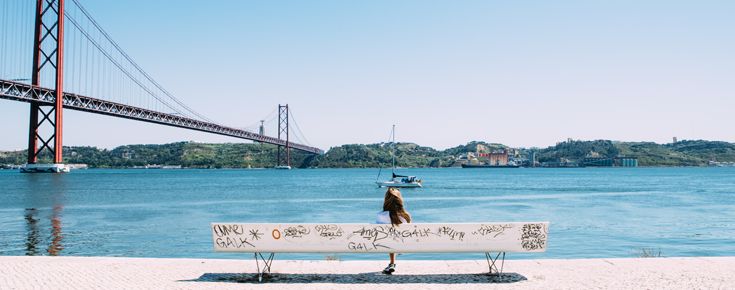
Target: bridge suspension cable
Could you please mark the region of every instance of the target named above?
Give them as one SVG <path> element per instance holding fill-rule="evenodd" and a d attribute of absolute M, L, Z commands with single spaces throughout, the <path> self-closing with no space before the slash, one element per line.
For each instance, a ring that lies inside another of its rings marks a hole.
<path fill-rule="evenodd" d="M 289 115 L 295 126 L 297 130 L 299 134 L 293 134 L 301 144 L 306 144 L 313 147 L 308 141 L 301 131 L 297 123 L 293 114 L 292 110 L 289 107 Z M 300 134 L 303 139 L 303 140 L 300 138 L 298 137 L 299 135 Z"/>
<path fill-rule="evenodd" d="M 253 132 L 257 132 L 260 126 L 262 125 L 269 124 L 273 121 L 275 120 L 275 115 L 277 111 L 277 109 L 272 110 L 267 116 L 259 120 L 263 120 L 264 122 L 259 121 L 243 127 L 238 128 L 240 129 Z"/>
<path fill-rule="evenodd" d="M 118 95 L 118 100 L 128 104 L 133 103 L 140 106 L 173 113 L 191 118 L 219 124 L 195 111 L 179 100 L 166 90 L 140 67 L 109 35 L 91 16 L 77 0 L 72 0 L 77 9 L 69 9 L 65 11 L 65 17 L 76 29 L 71 35 L 72 41 L 68 42 L 71 50 L 69 55 L 72 59 L 68 63 L 72 64 L 69 68 L 71 74 L 77 76 L 71 84 L 73 89 L 84 89 L 87 94 L 95 87 L 99 91 L 101 86 L 89 84 L 95 81 L 100 84 L 100 79 L 106 77 L 108 89 L 106 96 Z M 98 50 L 90 53 L 89 44 Z M 108 69 L 106 76 L 100 74 L 103 69 Z M 109 63 L 100 64 L 105 58 Z M 131 95 L 138 98 L 131 100 Z M 98 51 L 102 55 L 95 55 Z M 112 70 L 113 66 L 118 70 Z M 83 42 L 84 38 L 88 42 Z M 85 84 L 81 84 L 84 79 Z"/>
<path fill-rule="evenodd" d="M 149 81 L 157 88 L 172 100 L 189 112 L 203 120 L 213 123 L 217 123 L 203 116 L 184 104 L 176 98 L 166 90 L 158 83 L 147 74 L 143 69 L 138 66 L 138 64 L 129 57 L 106 32 L 91 16 L 77 0 L 72 0 L 73 2 L 86 17 L 112 45 L 125 59 L 129 61 L 132 66 L 136 69 Z"/>
<path fill-rule="evenodd" d="M 241 138 L 319 154 L 319 149 L 288 141 L 288 137 L 282 139 L 277 137 L 286 127 L 293 137 L 301 143 L 308 143 L 292 114 L 286 114 L 297 130 L 291 130 L 282 115 L 286 106 L 279 106 L 259 122 L 240 129 L 223 126 L 195 111 L 167 91 L 136 63 L 91 16 L 78 0 L 70 0 L 75 5 L 62 5 L 64 1 L 54 0 L 27 1 L 9 0 L 0 0 L 0 78 L 0 98 L 31 103 L 31 120 L 34 112 L 44 113 L 44 117 L 37 123 L 31 121 L 32 127 L 46 126 L 53 121 L 44 122 L 50 113 L 39 108 L 58 109 L 54 120 L 61 120 L 61 109 L 65 108 L 185 128 Z M 49 139 L 45 140 L 33 132 L 29 134 L 29 143 L 40 140 L 46 148 Z M 61 156 L 62 137 L 54 140 L 54 154 Z M 51 124 L 56 135 L 61 136 L 62 121 L 58 121 L 59 126 Z M 256 130 L 259 125 L 268 127 L 269 136 Z M 43 151 L 33 144 L 28 146 Z"/>
<path fill-rule="evenodd" d="M 29 84 L 32 72 L 32 52 L 29 48 L 33 46 L 33 38 L 34 8 L 35 4 L 31 1 L 0 0 L 0 30 L 0 78 Z"/>
<path fill-rule="evenodd" d="M 265 126 L 265 132 L 267 133 L 276 134 L 278 131 L 278 125 L 275 121 L 279 118 L 276 114 L 279 110 L 275 109 L 265 117 L 260 120 L 262 120 L 244 127 L 240 127 L 240 129 L 252 132 L 257 132 L 261 125 Z M 308 145 L 313 147 L 307 139 L 301 130 L 293 114 L 293 110 L 289 106 L 289 119 L 294 125 L 295 129 L 289 128 L 291 134 L 290 136 L 296 139 L 299 143 Z"/>

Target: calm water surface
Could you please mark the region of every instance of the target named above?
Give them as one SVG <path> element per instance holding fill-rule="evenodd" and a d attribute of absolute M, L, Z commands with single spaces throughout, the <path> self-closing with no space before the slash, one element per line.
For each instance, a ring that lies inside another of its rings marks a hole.
<path fill-rule="evenodd" d="M 376 169 L 303 169 L 286 171 L 266 170 L 76 170 L 69 174 L 21 174 L 14 170 L 0 170 L 0 255 L 43 255 L 184 258 L 250 258 L 252 254 L 222 254 L 213 252 L 210 222 L 333 223 L 372 223 L 381 209 L 385 190 L 374 186 Z M 402 189 L 406 207 L 415 222 L 551 222 L 547 253 L 511 253 L 508 259 L 633 257 L 636 247 L 660 248 L 664 256 L 735 256 L 735 168 L 584 168 L 580 169 L 417 169 L 402 171 L 423 178 L 424 189 Z M 399 259 L 484 259 L 484 254 L 406 254 Z M 279 259 L 324 259 L 321 254 L 278 254 Z M 341 254 L 342 260 L 385 259 L 386 255 Z"/>

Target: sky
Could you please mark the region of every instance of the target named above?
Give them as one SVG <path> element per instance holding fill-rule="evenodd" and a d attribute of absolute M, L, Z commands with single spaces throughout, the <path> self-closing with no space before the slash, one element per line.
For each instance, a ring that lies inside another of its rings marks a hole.
<path fill-rule="evenodd" d="M 147 73 L 185 104 L 217 122 L 235 127 L 254 124 L 282 104 L 288 104 L 304 135 L 312 145 L 324 150 L 345 144 L 368 144 L 388 141 L 391 126 L 396 124 L 396 141 L 411 142 L 441 150 L 477 140 L 517 147 L 546 147 L 567 139 L 671 142 L 672 138 L 735 142 L 735 113 L 735 1 L 230 1 L 146 1 L 78 0 L 113 38 Z M 204 142 L 248 142 L 239 139 L 65 109 L 64 145 L 113 148 L 121 145 L 163 143 L 193 140 Z M 0 99 L 0 151 L 27 148 L 29 104 Z"/>

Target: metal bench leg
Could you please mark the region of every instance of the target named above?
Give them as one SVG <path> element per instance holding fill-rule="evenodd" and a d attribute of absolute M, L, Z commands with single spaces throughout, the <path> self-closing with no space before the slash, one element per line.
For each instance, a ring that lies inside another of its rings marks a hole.
<path fill-rule="evenodd" d="M 496 275 L 501 276 L 502 274 L 503 269 L 504 265 L 505 252 L 500 253 L 493 259 L 489 252 L 485 252 L 486 258 L 488 262 L 489 269 L 489 273 L 492 275 Z M 496 262 L 502 253 L 501 267 L 499 271 L 497 267 Z M 493 274 L 493 270 L 495 270 L 495 274 Z"/>
<path fill-rule="evenodd" d="M 262 276 L 266 271 L 270 274 L 273 258 L 275 253 L 270 253 L 270 255 L 268 259 L 264 258 L 261 253 L 255 253 L 254 257 L 256 261 L 256 266 L 258 269 L 259 282 L 262 282 Z M 261 272 L 258 259 L 259 257 L 263 260 L 264 264 L 265 264 Z"/>

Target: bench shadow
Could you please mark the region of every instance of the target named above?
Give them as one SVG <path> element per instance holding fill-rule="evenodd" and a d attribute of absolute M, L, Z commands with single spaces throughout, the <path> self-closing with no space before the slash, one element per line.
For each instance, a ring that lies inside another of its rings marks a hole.
<path fill-rule="evenodd" d="M 449 284 L 460 283 L 477 284 L 500 283 L 514 283 L 527 280 L 525 276 L 515 273 L 505 273 L 501 276 L 486 273 L 466 274 L 405 274 L 385 275 L 380 272 L 368 272 L 370 273 L 348 274 L 296 274 L 280 273 L 264 274 L 262 278 L 262 282 L 258 282 L 258 275 L 254 273 L 206 273 L 196 279 L 190 280 L 179 280 L 179 282 L 213 282 L 236 283 L 325 283 L 348 284 L 409 284 L 414 283 L 419 284 Z"/>

